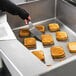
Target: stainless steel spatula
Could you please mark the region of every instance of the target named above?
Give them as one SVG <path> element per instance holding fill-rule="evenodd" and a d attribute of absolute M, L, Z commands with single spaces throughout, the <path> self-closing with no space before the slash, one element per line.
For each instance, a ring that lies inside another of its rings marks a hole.
<path fill-rule="evenodd" d="M 34 36 L 39 40 L 41 41 L 41 37 L 42 33 L 37 29 L 34 27 L 31 21 L 29 21 L 29 25 L 30 31 L 33 35 Z"/>
<path fill-rule="evenodd" d="M 31 21 L 30 20 L 28 25 L 26 25 L 19 27 L 13 29 L 13 30 L 17 30 L 26 28 L 30 28 L 29 29 L 32 35 L 38 39 L 40 42 L 41 40 L 41 35 L 44 33 L 42 33 L 37 29 L 36 29 Z"/>

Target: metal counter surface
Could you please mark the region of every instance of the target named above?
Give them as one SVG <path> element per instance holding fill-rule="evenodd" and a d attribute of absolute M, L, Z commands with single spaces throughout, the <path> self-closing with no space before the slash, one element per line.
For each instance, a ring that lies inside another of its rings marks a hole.
<path fill-rule="evenodd" d="M 44 64 L 31 53 L 17 40 L 10 40 L 8 41 L 0 41 L 0 48 L 2 51 L 1 52 L 1 56 L 5 63 L 7 67 L 12 75 L 13 76 L 34 76 L 35 75 L 36 76 L 37 75 L 42 71 L 46 70 L 47 68 L 45 64 Z"/>
<path fill-rule="evenodd" d="M 0 49 L 0 55 L 6 65 L 12 76 L 34 76 L 35 74 L 35 76 L 39 74 L 39 72 L 43 71 L 48 68 L 46 66 L 46 65 L 42 63 L 39 59 L 36 59 L 36 58 L 33 54 L 28 51 L 29 50 L 25 48 L 16 38 L 12 30 L 7 22 L 7 16 L 5 15 L 6 14 L 1 12 L 0 17 L 0 22 L 1 20 L 0 25 L 0 47 L 1 51 Z"/>

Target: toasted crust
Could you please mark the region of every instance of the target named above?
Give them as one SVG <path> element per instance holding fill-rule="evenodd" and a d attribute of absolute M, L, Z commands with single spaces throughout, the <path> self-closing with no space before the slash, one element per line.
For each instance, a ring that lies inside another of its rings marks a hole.
<path fill-rule="evenodd" d="M 36 46 L 36 39 L 34 38 L 25 38 L 24 41 L 24 45 L 29 48 L 37 47 Z"/>
<path fill-rule="evenodd" d="M 43 51 L 34 51 L 32 53 L 36 56 L 38 56 L 36 57 L 43 61 L 44 59 L 44 55 Z"/>
<path fill-rule="evenodd" d="M 58 24 L 56 23 L 51 23 L 53 24 L 49 24 L 49 30 L 52 31 L 56 31 L 60 30 L 60 28 Z"/>
<path fill-rule="evenodd" d="M 51 67 L 53 65 L 48 65 L 46 66 Z"/>
<path fill-rule="evenodd" d="M 24 37 L 27 36 L 25 37 L 30 36 L 30 32 L 29 29 L 20 29 L 20 34 L 19 32 L 20 37 Z"/>
<path fill-rule="evenodd" d="M 59 32 L 56 32 L 56 39 L 59 40 L 63 40 L 61 41 L 67 40 L 68 37 L 66 32 L 61 31 L 57 31 Z"/>
<path fill-rule="evenodd" d="M 68 44 L 68 48 L 71 53 L 76 52 L 76 42 L 69 42 Z"/>
<path fill-rule="evenodd" d="M 42 35 L 41 37 L 43 45 L 50 45 L 54 44 L 54 41 L 52 35 Z"/>
<path fill-rule="evenodd" d="M 43 25 L 38 25 L 34 26 L 41 32 L 44 33 L 45 31 L 45 26 Z"/>
<path fill-rule="evenodd" d="M 63 48 L 59 46 L 55 46 L 57 47 L 51 47 L 51 53 L 52 57 L 56 59 L 57 58 L 63 58 L 65 55 Z"/>

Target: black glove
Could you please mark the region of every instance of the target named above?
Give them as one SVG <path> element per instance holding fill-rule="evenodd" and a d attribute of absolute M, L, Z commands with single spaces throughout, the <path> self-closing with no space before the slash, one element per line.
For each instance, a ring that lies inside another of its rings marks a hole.
<path fill-rule="evenodd" d="M 14 15 L 19 15 L 23 20 L 27 19 L 28 20 L 29 13 L 28 13 L 23 9 L 19 7 L 10 1 L 8 0 L 0 0 L 0 10 L 9 12 L 10 13 Z"/>
<path fill-rule="evenodd" d="M 28 13 L 23 9 L 20 8 L 18 14 L 21 18 L 25 20 L 26 18 L 28 20 L 29 13 Z"/>

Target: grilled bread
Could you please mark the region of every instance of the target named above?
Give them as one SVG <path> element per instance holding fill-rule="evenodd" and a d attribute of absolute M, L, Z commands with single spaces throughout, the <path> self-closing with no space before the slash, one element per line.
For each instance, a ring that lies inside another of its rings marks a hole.
<path fill-rule="evenodd" d="M 76 52 L 76 42 L 69 42 L 68 44 L 68 48 L 71 53 Z"/>
<path fill-rule="evenodd" d="M 36 47 L 36 39 L 34 38 L 24 38 L 24 46 L 26 46 L 28 48 L 32 48 Z"/>
<path fill-rule="evenodd" d="M 51 23 L 53 24 L 49 24 L 49 30 L 51 31 L 55 31 L 60 30 L 60 28 L 58 24 L 56 23 Z"/>
<path fill-rule="evenodd" d="M 53 65 L 48 65 L 46 66 L 51 67 Z"/>
<path fill-rule="evenodd" d="M 38 25 L 34 26 L 41 32 L 44 33 L 45 31 L 45 26 L 43 25 Z"/>
<path fill-rule="evenodd" d="M 42 35 L 41 37 L 43 45 L 50 45 L 54 44 L 54 41 L 52 35 L 49 35 L 45 34 L 47 35 Z"/>
<path fill-rule="evenodd" d="M 44 60 L 44 55 L 43 51 L 33 51 L 32 53 L 38 58 L 42 61 Z"/>
<path fill-rule="evenodd" d="M 63 40 L 61 41 L 67 40 L 68 37 L 66 32 L 62 31 L 58 31 L 57 33 L 56 31 L 56 39 L 59 40 Z"/>
<path fill-rule="evenodd" d="M 30 36 L 30 32 L 29 29 L 20 29 L 20 35 L 19 33 L 20 37 L 25 37 Z"/>
<path fill-rule="evenodd" d="M 63 48 L 59 46 L 55 46 L 57 47 L 51 47 L 51 54 L 54 59 L 61 58 L 63 58 L 65 55 Z"/>

